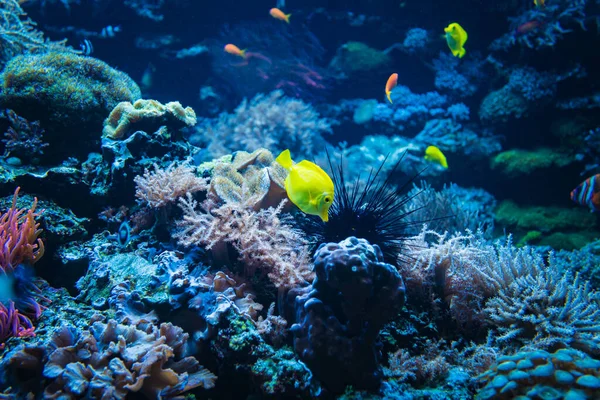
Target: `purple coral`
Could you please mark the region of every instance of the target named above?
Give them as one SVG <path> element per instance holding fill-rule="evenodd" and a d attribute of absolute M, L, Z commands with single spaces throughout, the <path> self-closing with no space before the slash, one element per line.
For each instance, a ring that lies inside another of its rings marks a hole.
<path fill-rule="evenodd" d="M 25 159 L 30 159 L 43 154 L 43 149 L 49 145 L 43 142 L 42 138 L 44 131 L 41 127 L 39 121 L 30 122 L 19 116 L 13 110 L 6 110 L 0 117 L 8 118 L 9 126 L 8 130 L 4 133 L 4 137 L 1 141 L 4 145 L 4 156 L 16 156 Z"/>
<path fill-rule="evenodd" d="M 395 267 L 383 261 L 383 254 L 378 246 L 369 244 L 366 240 L 351 237 L 339 243 L 322 244 L 314 255 L 316 277 L 311 287 L 301 290 L 291 290 L 290 297 L 295 299 L 296 323 L 291 327 L 294 337 L 295 350 L 327 388 L 334 392 L 341 392 L 346 385 L 351 384 L 355 387 L 376 387 L 381 377 L 376 347 L 378 332 L 404 302 L 404 283 Z"/>
<path fill-rule="evenodd" d="M 12 337 L 24 337 L 35 336 L 34 327 L 30 319 L 20 313 L 16 310 L 13 301 L 8 301 L 8 308 L 0 301 L 0 350 L 3 349 L 5 341 Z"/>

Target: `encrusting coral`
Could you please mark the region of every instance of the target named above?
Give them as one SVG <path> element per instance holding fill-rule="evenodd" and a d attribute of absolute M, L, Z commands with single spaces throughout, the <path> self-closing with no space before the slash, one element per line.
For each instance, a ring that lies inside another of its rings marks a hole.
<path fill-rule="evenodd" d="M 572 349 L 561 349 L 552 354 L 541 350 L 527 351 L 522 351 L 510 356 L 499 357 L 496 364 L 485 373 L 477 379 L 487 384 L 477 393 L 476 400 L 502 400 L 526 398 L 543 399 L 597 399 L 600 394 L 600 361 Z"/>

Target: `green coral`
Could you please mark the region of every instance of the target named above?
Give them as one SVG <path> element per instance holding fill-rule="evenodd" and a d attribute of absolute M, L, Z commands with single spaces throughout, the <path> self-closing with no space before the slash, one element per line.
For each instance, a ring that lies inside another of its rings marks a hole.
<path fill-rule="evenodd" d="M 518 245 L 533 244 L 550 246 L 556 249 L 575 249 L 580 248 L 600 235 L 600 232 L 596 231 L 597 225 L 597 219 L 595 215 L 582 208 L 565 208 L 553 206 L 520 206 L 511 201 L 507 200 L 501 202 L 495 210 L 495 222 L 513 232 L 519 238 Z"/>
<path fill-rule="evenodd" d="M 23 55 L 13 58 L 7 65 L 0 77 L 2 88 L 0 95 L 0 107 L 9 107 L 26 119 L 39 120 L 48 133 L 60 136 L 66 134 L 61 128 L 78 128 L 77 133 L 81 137 L 69 137 L 70 141 L 79 139 L 84 143 L 85 128 L 91 128 L 91 134 L 97 137 L 104 120 L 118 103 L 124 101 L 132 102 L 140 98 L 141 94 L 139 87 L 128 75 L 112 68 L 107 64 L 95 58 L 81 56 L 71 53 L 51 52 L 37 55 Z"/>
<path fill-rule="evenodd" d="M 390 56 L 382 51 L 372 48 L 361 42 L 347 42 L 338 49 L 336 55 L 331 63 L 331 67 L 335 69 L 339 72 L 348 75 L 369 71 L 376 70 L 386 66 L 391 62 Z"/>
<path fill-rule="evenodd" d="M 529 231 L 517 242 L 516 247 L 521 247 L 530 244 L 536 244 L 541 239 L 543 235 L 540 231 L 535 230 Z"/>
<path fill-rule="evenodd" d="M 314 394 L 319 392 L 319 388 L 313 380 L 311 371 L 298 359 L 296 354 L 288 348 L 276 349 L 265 342 L 252 321 L 230 310 L 225 314 L 228 323 L 221 328 L 213 347 L 222 358 L 221 365 L 228 366 L 235 366 L 235 379 L 247 379 L 258 384 L 263 397 L 274 398 L 312 398 Z M 220 376 L 226 376 L 228 372 L 223 370 Z"/>
<path fill-rule="evenodd" d="M 496 222 L 504 226 L 526 231 L 537 230 L 547 233 L 562 230 L 581 230 L 595 228 L 597 224 L 596 216 L 584 209 L 580 208 L 565 208 L 553 206 L 520 206 L 509 200 L 499 202 L 499 204 L 495 210 L 495 218 Z"/>
<path fill-rule="evenodd" d="M 129 281 L 132 289 L 134 288 L 138 290 L 141 296 L 151 303 L 167 302 L 167 292 L 154 289 L 150 290 L 153 278 L 157 273 L 157 265 L 151 263 L 144 258 L 132 253 L 124 253 L 111 255 L 101 257 L 100 266 L 93 268 L 89 268 L 88 273 L 77 282 L 77 288 L 82 290 L 76 299 L 92 304 L 99 299 L 105 299 L 109 297 L 111 289 L 122 282 Z M 105 274 L 98 274 L 101 269 Z"/>
<path fill-rule="evenodd" d="M 519 149 L 509 150 L 498 154 L 492 159 L 491 164 L 492 169 L 496 169 L 509 176 L 516 176 L 529 174 L 535 171 L 552 167 L 564 167 L 575 161 L 574 156 L 561 150 L 546 148 L 540 148 L 532 151 Z"/>

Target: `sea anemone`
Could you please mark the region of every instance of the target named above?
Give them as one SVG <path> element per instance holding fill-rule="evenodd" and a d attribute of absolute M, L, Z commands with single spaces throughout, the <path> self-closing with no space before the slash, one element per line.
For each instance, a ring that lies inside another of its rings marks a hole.
<path fill-rule="evenodd" d="M 377 170 L 372 168 L 365 182 L 360 176 L 352 183 L 347 182 L 344 176 L 344 166 L 342 156 L 335 167 L 332 162 L 328 152 L 327 157 L 336 191 L 334 201 L 329 210 L 329 221 L 325 223 L 315 218 L 306 217 L 300 224 L 308 235 L 312 238 L 311 242 L 316 246 L 321 243 L 339 242 L 350 236 L 366 239 L 370 243 L 379 245 L 383 253 L 385 261 L 394 265 L 403 259 L 402 254 L 404 240 L 414 234 L 411 230 L 410 226 L 420 226 L 424 221 L 408 221 L 407 217 L 422 207 L 406 211 L 406 205 L 421 193 L 421 191 L 408 195 L 408 189 L 412 183 L 424 170 L 420 171 L 414 176 L 397 187 L 393 182 L 393 176 L 406 153 L 402 155 L 384 179 L 380 178 L 380 174 L 387 160 L 387 156 Z"/>

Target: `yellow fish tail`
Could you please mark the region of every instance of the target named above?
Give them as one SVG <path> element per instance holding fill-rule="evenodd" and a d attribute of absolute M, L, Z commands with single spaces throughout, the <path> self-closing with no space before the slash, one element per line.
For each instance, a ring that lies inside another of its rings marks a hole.
<path fill-rule="evenodd" d="M 275 161 L 282 165 L 285 169 L 290 170 L 293 165 L 293 163 L 289 149 L 285 150 L 277 157 Z"/>
<path fill-rule="evenodd" d="M 386 91 L 386 96 L 388 100 L 392 105 L 393 103 L 391 99 L 391 91 Z"/>
<path fill-rule="evenodd" d="M 466 50 L 463 48 L 462 48 L 457 52 L 457 56 L 460 58 L 461 58 L 466 54 Z"/>
<path fill-rule="evenodd" d="M 290 13 L 291 14 L 286 14 L 285 17 L 286 24 L 287 22 L 289 25 L 290 21 L 289 20 L 292 14 Z"/>

